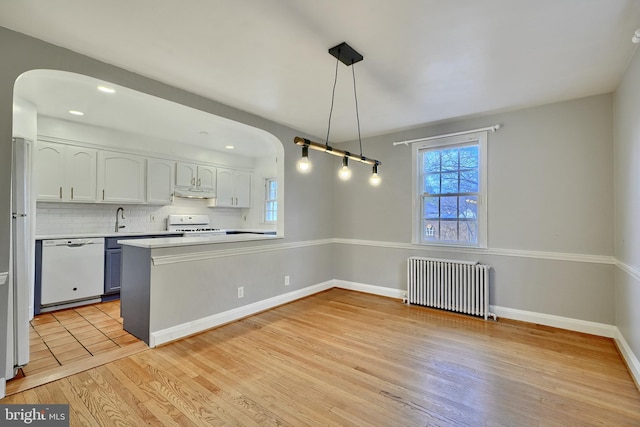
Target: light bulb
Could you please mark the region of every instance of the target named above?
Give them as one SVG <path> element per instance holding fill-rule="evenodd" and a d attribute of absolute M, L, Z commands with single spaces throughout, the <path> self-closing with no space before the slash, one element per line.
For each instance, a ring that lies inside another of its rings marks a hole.
<path fill-rule="evenodd" d="M 349 167 L 347 166 L 343 166 L 339 171 L 339 178 L 344 181 L 349 180 L 351 177 L 352 173 Z"/>
<path fill-rule="evenodd" d="M 381 182 L 381 178 L 378 174 L 378 162 L 376 162 L 373 166 L 372 174 L 369 180 L 370 184 L 373 186 L 378 186 Z"/>
<path fill-rule="evenodd" d="M 342 161 L 342 168 L 340 169 L 338 174 L 340 179 L 344 181 L 349 180 L 351 176 L 351 171 L 348 166 L 348 158 L 349 157 L 345 156 Z"/>
<path fill-rule="evenodd" d="M 308 157 L 302 157 L 297 163 L 297 167 L 298 171 L 302 173 L 306 173 L 310 171 L 312 166 L 311 162 L 309 161 Z"/>
<path fill-rule="evenodd" d="M 634 34 L 632 38 L 632 42 L 635 44 L 636 44 L 640 43 L 640 29 L 637 29 Z"/>
<path fill-rule="evenodd" d="M 308 158 L 308 146 L 303 146 L 302 149 L 302 157 L 297 163 L 297 167 L 298 171 L 302 173 L 306 173 L 310 171 L 312 166 L 311 163 Z"/>

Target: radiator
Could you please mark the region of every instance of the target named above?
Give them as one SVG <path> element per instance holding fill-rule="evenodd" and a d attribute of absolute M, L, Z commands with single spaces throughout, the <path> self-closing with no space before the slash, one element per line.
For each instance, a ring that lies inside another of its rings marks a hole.
<path fill-rule="evenodd" d="M 489 312 L 489 276 L 490 266 L 473 262 L 417 257 L 409 257 L 408 262 L 408 274 L 407 303 L 435 308 L 482 317 L 486 320 L 490 316 L 495 319 L 495 315 Z"/>

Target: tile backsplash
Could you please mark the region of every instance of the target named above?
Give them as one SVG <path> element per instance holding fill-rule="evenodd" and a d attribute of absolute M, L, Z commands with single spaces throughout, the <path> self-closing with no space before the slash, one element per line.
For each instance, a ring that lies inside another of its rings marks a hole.
<path fill-rule="evenodd" d="M 204 214 L 209 216 L 211 225 L 216 228 L 227 229 L 248 227 L 244 218 L 245 210 L 230 208 L 209 208 L 204 200 L 176 199 L 172 205 L 164 206 L 138 205 L 55 203 L 38 202 L 36 208 L 36 236 L 43 237 L 54 235 L 76 235 L 84 233 L 109 233 L 114 232 L 116 213 L 117 208 L 122 206 L 124 210 L 125 220 L 120 219 L 118 224 L 126 226 L 120 232 L 156 232 L 166 230 L 166 222 L 169 214 Z"/>

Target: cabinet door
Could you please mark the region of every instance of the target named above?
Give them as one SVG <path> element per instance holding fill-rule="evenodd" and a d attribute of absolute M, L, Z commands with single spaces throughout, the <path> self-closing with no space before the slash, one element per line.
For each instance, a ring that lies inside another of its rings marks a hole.
<path fill-rule="evenodd" d="M 217 173 L 217 200 L 216 205 L 222 207 L 230 207 L 234 206 L 234 172 L 233 170 L 218 168 Z"/>
<path fill-rule="evenodd" d="M 176 178 L 175 185 L 178 187 L 187 188 L 196 187 L 197 171 L 197 165 L 189 163 L 177 162 L 176 167 Z"/>
<path fill-rule="evenodd" d="M 122 249 L 105 250 L 105 270 L 104 293 L 107 294 L 121 291 L 120 290 L 121 284 L 121 263 Z"/>
<path fill-rule="evenodd" d="M 217 169 L 214 167 L 198 165 L 197 170 L 197 187 L 203 190 L 207 191 L 216 192 L 217 173 Z"/>
<path fill-rule="evenodd" d="M 173 183 L 174 171 L 175 165 L 173 161 L 161 159 L 155 159 L 151 158 L 147 160 L 147 203 L 168 205 L 172 203 Z"/>
<path fill-rule="evenodd" d="M 100 201 L 109 202 L 134 203 L 145 203 L 145 159 L 140 156 L 106 151 L 99 153 L 98 172 L 98 188 L 102 190 Z"/>
<path fill-rule="evenodd" d="M 96 202 L 96 158 L 97 154 L 96 150 L 88 149 L 81 147 L 66 146 L 65 159 L 66 182 L 65 191 L 65 199 L 78 202 Z"/>
<path fill-rule="evenodd" d="M 65 181 L 65 175 L 64 158 L 65 146 L 60 144 L 37 142 L 36 147 L 34 166 L 34 170 L 36 193 L 37 200 L 42 201 L 63 201 Z"/>
<path fill-rule="evenodd" d="M 236 207 L 245 208 L 249 208 L 251 205 L 251 185 L 253 174 L 249 172 L 237 171 L 236 170 L 234 182 L 235 198 L 234 202 Z"/>

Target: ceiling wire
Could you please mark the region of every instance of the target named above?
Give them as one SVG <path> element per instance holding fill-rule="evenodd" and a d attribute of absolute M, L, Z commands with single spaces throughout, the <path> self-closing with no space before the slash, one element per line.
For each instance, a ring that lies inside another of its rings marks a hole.
<path fill-rule="evenodd" d="M 358 136 L 360 151 L 360 155 L 362 158 L 363 154 L 361 137 L 360 126 L 359 115 L 358 106 L 358 102 L 356 88 L 355 68 L 355 64 L 351 64 L 352 70 L 353 80 L 354 94 L 355 102 L 356 116 L 357 122 Z"/>
<path fill-rule="evenodd" d="M 336 65 L 335 69 L 334 82 L 332 91 L 331 104 L 329 115 L 328 123 L 327 134 L 325 141 L 325 145 L 328 149 L 329 146 L 328 143 L 329 139 L 331 122 L 332 114 L 334 106 L 336 85 L 337 85 L 338 69 L 340 54 L 339 51 L 336 60 Z M 353 83 L 355 104 L 357 127 L 358 133 L 358 137 L 360 152 L 360 157 L 363 157 L 363 152 L 362 145 L 358 103 L 356 84 L 355 69 L 355 64 L 351 64 L 352 69 Z"/>
<path fill-rule="evenodd" d="M 335 73 L 333 88 L 332 92 L 331 105 L 329 114 L 328 125 L 327 134 L 325 142 L 325 146 L 328 147 L 329 136 L 330 130 L 331 120 L 334 104 L 335 92 L 337 81 L 338 73 L 339 53 L 336 58 L 336 62 Z"/>

